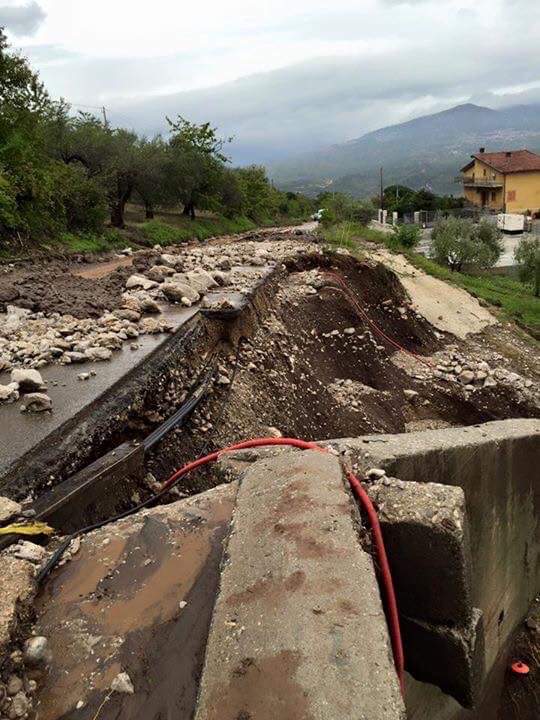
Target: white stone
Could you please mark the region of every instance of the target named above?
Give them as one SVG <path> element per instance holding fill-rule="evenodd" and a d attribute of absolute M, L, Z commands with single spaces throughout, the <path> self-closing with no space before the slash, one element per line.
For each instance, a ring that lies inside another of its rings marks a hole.
<path fill-rule="evenodd" d="M 114 678 L 110 686 L 112 690 L 119 693 L 130 694 L 134 694 L 134 687 L 130 677 L 126 672 L 121 672 Z"/>
<path fill-rule="evenodd" d="M 45 386 L 45 384 L 40 373 L 36 369 L 16 368 L 11 371 L 11 379 L 12 383 L 16 383 L 19 385 L 19 389 L 24 392 L 28 391 L 29 392 L 36 390 L 42 390 Z"/>
<path fill-rule="evenodd" d="M 20 504 L 4 496 L 0 496 L 0 524 L 3 524 L 10 520 L 15 516 L 21 513 L 22 507 Z"/>
<path fill-rule="evenodd" d="M 15 401 L 19 398 L 19 387 L 18 383 L 11 382 L 6 385 L 0 385 L 0 402 L 11 403 Z"/>
<path fill-rule="evenodd" d="M 13 553 L 16 558 L 28 561 L 37 564 L 41 563 L 47 555 L 46 549 L 29 541 L 20 541 L 14 548 Z"/>
<path fill-rule="evenodd" d="M 140 288 L 144 290 L 149 290 L 158 286 L 158 283 L 140 275 L 132 275 L 127 279 L 125 286 L 127 289 Z"/>

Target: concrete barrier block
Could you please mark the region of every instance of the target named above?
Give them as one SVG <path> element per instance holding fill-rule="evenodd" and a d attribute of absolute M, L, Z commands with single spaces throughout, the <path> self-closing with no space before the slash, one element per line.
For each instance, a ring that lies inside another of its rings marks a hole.
<path fill-rule="evenodd" d="M 465 625 L 470 621 L 472 612 L 470 566 L 470 552 L 464 494 L 462 488 L 433 483 L 404 482 L 393 478 L 386 477 L 369 487 L 369 493 L 377 508 L 392 571 L 400 613 L 426 621 L 447 624 Z"/>
<path fill-rule="evenodd" d="M 234 517 L 234 530 L 231 536 L 207 648 L 196 720 L 238 720 L 244 718 L 295 720 L 308 717 L 314 720 L 341 720 L 352 717 L 373 720 L 401 720 L 405 713 L 389 644 L 387 629 L 371 558 L 358 543 L 356 510 L 343 481 L 340 463 L 335 456 L 312 451 L 267 457 L 250 466 L 241 481 Z"/>

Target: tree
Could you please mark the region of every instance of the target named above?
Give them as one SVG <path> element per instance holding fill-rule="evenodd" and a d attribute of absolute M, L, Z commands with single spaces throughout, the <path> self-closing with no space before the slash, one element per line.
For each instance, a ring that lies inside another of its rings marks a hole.
<path fill-rule="evenodd" d="M 533 285 L 535 298 L 540 296 L 540 237 L 530 237 L 524 236 L 520 241 L 515 251 L 514 257 L 518 267 L 519 276 L 521 281 Z"/>
<path fill-rule="evenodd" d="M 393 230 L 395 234 L 396 243 L 400 246 L 407 248 L 413 248 L 417 246 L 420 241 L 422 235 L 422 231 L 418 225 L 410 224 L 403 224 L 399 225 L 393 226 Z"/>
<path fill-rule="evenodd" d="M 466 267 L 475 267 L 486 269 L 494 266 L 503 251 L 502 235 L 495 226 L 485 220 L 477 225 L 466 219 L 450 217 L 437 222 L 432 232 L 432 240 L 431 255 L 438 263 L 448 265 L 452 271 L 460 271 Z"/>
<path fill-rule="evenodd" d="M 167 164 L 167 147 L 161 136 L 157 136 L 153 140 L 141 139 L 137 141 L 138 157 L 140 168 L 136 175 L 135 182 L 135 190 L 144 202 L 146 219 L 150 220 L 154 218 L 155 207 L 168 204 L 169 194 L 167 190 L 167 176 L 166 172 Z"/>
<path fill-rule="evenodd" d="M 126 204 L 130 199 L 143 170 L 141 152 L 137 135 L 133 132 L 123 129 L 113 129 L 92 114 L 80 113 L 77 117 L 68 119 L 62 138 L 62 144 L 59 150 L 60 156 L 66 164 L 76 163 L 84 167 L 90 178 L 101 185 L 106 195 L 109 207 L 111 225 L 120 228 L 125 226 L 124 216 Z"/>
<path fill-rule="evenodd" d="M 176 121 L 167 118 L 170 128 L 171 137 L 169 143 L 169 168 L 173 184 L 178 198 L 184 204 L 184 214 L 192 219 L 195 218 L 196 207 L 211 207 L 217 203 L 221 179 L 227 158 L 222 152 L 223 146 L 232 139 L 222 140 L 217 135 L 217 130 L 208 123 L 198 124 L 191 122 L 179 115 Z"/>

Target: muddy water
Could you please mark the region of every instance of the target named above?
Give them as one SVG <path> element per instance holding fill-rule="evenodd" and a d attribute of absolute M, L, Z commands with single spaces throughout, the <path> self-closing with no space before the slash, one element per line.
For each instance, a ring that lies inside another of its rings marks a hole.
<path fill-rule="evenodd" d="M 157 720 L 164 717 L 189 718 L 193 712 L 209 626 L 218 584 L 223 540 L 227 536 L 236 488 L 230 485 L 201 497 L 157 509 L 93 533 L 83 540 L 79 553 L 52 577 L 38 601 L 38 631 L 50 639 L 53 661 L 39 698 L 39 716 L 41 720 L 90 720 L 105 700 L 99 718 L 111 718 Z M 127 671 L 136 689 L 134 696 L 115 694 L 105 701 L 113 678 L 121 671 Z M 81 701 L 85 707 L 75 709 Z"/>

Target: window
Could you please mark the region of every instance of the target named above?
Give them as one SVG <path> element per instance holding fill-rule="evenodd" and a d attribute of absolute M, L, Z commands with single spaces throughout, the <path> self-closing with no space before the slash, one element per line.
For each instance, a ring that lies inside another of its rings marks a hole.
<path fill-rule="evenodd" d="M 509 190 L 507 193 L 507 200 L 508 202 L 512 202 L 516 201 L 516 191 L 514 190 Z"/>
<path fill-rule="evenodd" d="M 495 203 L 497 194 L 496 192 L 492 192 L 491 195 L 491 199 L 493 203 L 494 201 Z"/>
<path fill-rule="evenodd" d="M 483 172 L 484 177 L 486 177 L 487 173 L 486 169 L 484 169 Z"/>

